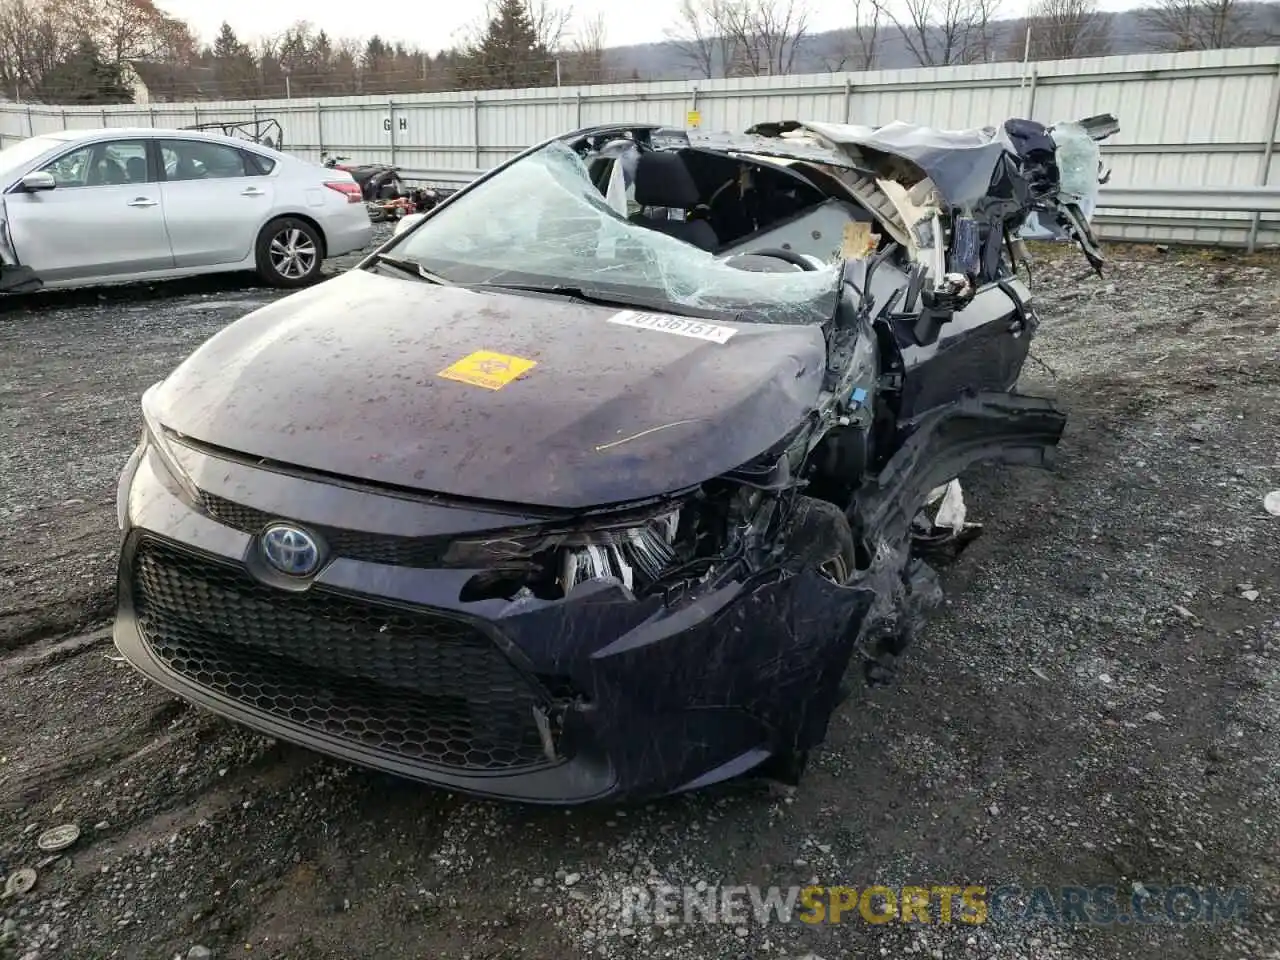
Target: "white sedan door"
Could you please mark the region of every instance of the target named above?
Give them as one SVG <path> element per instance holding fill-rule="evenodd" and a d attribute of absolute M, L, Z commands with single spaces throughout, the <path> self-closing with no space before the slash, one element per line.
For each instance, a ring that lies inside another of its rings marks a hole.
<path fill-rule="evenodd" d="M 171 268 L 174 262 L 166 229 L 160 187 L 148 162 L 146 140 L 114 140 L 94 143 L 70 150 L 41 169 L 54 177 L 56 186 L 50 190 L 8 193 L 5 200 L 9 229 L 18 258 L 44 281 L 90 281 Z"/>
<path fill-rule="evenodd" d="M 196 267 L 235 263 L 251 256 L 260 227 L 268 219 L 274 204 L 274 182 L 263 174 L 247 153 L 232 146 L 204 140 L 159 139 L 158 143 L 163 180 L 161 187 L 168 230 L 177 267 Z"/>

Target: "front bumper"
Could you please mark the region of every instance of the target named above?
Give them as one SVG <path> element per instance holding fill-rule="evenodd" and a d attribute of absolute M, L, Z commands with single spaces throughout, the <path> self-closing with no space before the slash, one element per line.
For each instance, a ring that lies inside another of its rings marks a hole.
<path fill-rule="evenodd" d="M 460 601 L 459 592 L 475 571 L 430 569 L 428 538 L 493 521 L 473 513 L 264 471 L 183 448 L 183 467 L 197 489 L 195 499 L 178 485 L 153 447 L 144 449 L 121 480 L 126 533 L 121 557 L 115 640 L 122 655 L 145 675 L 195 704 L 262 732 L 346 760 L 458 791 L 537 803 L 571 803 L 659 795 L 702 786 L 743 773 L 776 753 L 809 748 L 823 739 L 860 622 L 873 598 L 868 589 L 837 586 L 815 574 L 772 574 L 728 585 L 672 609 L 656 598 L 636 601 L 621 585 L 580 589 L 561 602 Z M 276 518 L 311 526 L 329 540 L 335 556 L 311 582 L 283 583 L 264 569 L 254 531 Z"/>

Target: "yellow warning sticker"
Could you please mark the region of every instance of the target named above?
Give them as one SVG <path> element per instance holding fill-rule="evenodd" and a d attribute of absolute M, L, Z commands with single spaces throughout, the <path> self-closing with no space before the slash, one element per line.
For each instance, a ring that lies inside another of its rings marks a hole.
<path fill-rule="evenodd" d="M 536 361 L 489 351 L 482 350 L 474 352 L 438 373 L 440 377 L 492 390 L 501 389 L 536 366 Z"/>

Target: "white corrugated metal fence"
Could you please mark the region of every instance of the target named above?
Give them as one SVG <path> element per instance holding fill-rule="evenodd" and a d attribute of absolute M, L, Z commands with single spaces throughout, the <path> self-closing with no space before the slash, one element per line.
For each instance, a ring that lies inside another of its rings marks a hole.
<path fill-rule="evenodd" d="M 486 168 L 535 142 L 565 130 L 598 123 L 632 121 L 739 131 L 762 120 L 795 118 L 874 124 L 903 119 L 947 128 L 982 127 L 1016 115 L 1049 122 L 1111 111 L 1120 118 L 1123 131 L 1103 148 L 1117 188 L 1238 187 L 1280 183 L 1280 164 L 1275 147 L 1280 99 L 1280 46 L 1183 54 L 1134 55 L 1032 64 L 1005 63 L 958 67 L 717 80 L 634 83 L 526 90 L 435 93 L 418 95 L 95 107 L 0 104 L 0 144 L 56 129 L 113 126 L 181 127 L 197 123 L 275 117 L 283 125 L 286 151 L 318 161 L 322 150 L 368 161 L 390 161 L 412 168 Z M 1182 210 L 1110 210 L 1098 218 L 1102 234 L 1113 238 L 1237 244 L 1254 231 L 1259 245 L 1280 243 L 1280 224 L 1274 215 L 1212 214 Z"/>

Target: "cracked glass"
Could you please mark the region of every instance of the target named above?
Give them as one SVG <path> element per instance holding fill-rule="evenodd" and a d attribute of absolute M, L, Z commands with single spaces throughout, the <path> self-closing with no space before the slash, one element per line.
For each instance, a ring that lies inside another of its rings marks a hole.
<path fill-rule="evenodd" d="M 527 156 L 441 210 L 394 245 L 394 256 L 415 261 L 445 281 L 462 284 L 535 284 L 662 303 L 678 314 L 681 307 L 732 314 L 736 320 L 790 324 L 822 323 L 833 315 L 841 288 L 842 265 L 839 261 L 811 271 L 756 272 L 737 269 L 710 253 L 621 217 L 592 183 L 582 158 L 563 143 L 553 143 Z"/>

